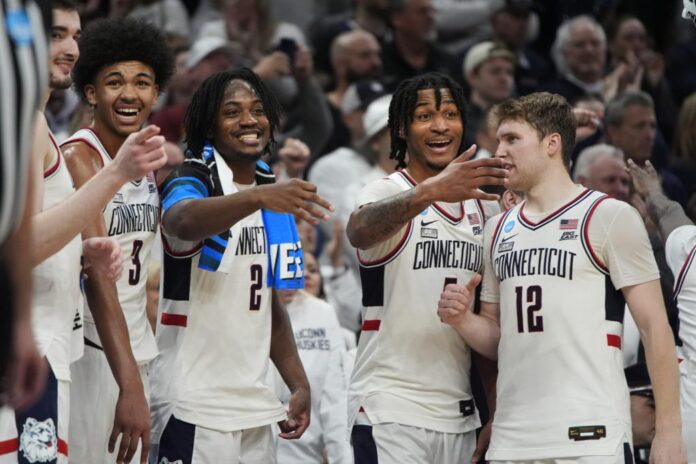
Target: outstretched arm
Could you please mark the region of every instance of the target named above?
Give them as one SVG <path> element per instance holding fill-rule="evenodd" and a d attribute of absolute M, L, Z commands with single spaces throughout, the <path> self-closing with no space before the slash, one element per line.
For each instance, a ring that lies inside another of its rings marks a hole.
<path fill-rule="evenodd" d="M 270 356 L 278 371 L 291 392 L 288 414 L 288 419 L 279 423 L 281 430 L 281 437 L 287 439 L 295 439 L 300 438 L 309 425 L 311 404 L 310 397 L 310 386 L 298 353 L 288 314 L 274 290 L 272 300 L 272 332 Z"/>
<path fill-rule="evenodd" d="M 149 126 L 129 136 L 122 146 L 113 162 L 97 172 L 90 178 L 72 195 L 60 203 L 44 211 L 38 211 L 33 218 L 34 245 L 31 252 L 32 264 L 34 267 L 61 249 L 83 230 L 89 219 L 95 217 L 126 182 L 143 178 L 148 172 L 158 169 L 167 161 L 162 148 L 164 138 L 158 135 L 160 129 L 156 126 Z M 43 154 L 52 153 L 48 136 L 48 128 L 42 115 L 38 121 L 44 121 L 42 130 L 35 135 L 43 150 Z M 71 157 L 78 145 L 66 146 L 65 153 L 67 158 Z M 43 185 L 43 180 L 39 171 L 37 182 Z"/>
<path fill-rule="evenodd" d="M 390 238 L 405 226 L 407 222 L 433 203 L 438 201 L 447 202 L 456 202 L 474 198 L 486 200 L 497 200 L 499 196 L 478 190 L 485 185 L 504 185 L 507 171 L 502 168 L 502 160 L 496 158 L 466 161 L 475 152 L 475 146 L 473 146 L 453 161 L 439 174 L 425 180 L 412 189 L 385 199 L 367 204 L 352 213 L 347 226 L 347 234 L 351 244 L 358 249 L 368 249 Z"/>

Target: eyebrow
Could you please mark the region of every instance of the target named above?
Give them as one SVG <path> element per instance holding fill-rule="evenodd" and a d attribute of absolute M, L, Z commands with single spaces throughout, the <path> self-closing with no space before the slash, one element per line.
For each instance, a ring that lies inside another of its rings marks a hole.
<path fill-rule="evenodd" d="M 119 71 L 112 71 L 105 76 L 105 78 L 114 77 L 123 77 L 123 74 Z M 141 72 L 136 75 L 136 77 L 145 77 L 154 80 L 154 77 L 150 74 L 145 72 Z"/>
<path fill-rule="evenodd" d="M 69 32 L 69 28 L 65 26 L 55 25 L 51 28 L 53 32 Z M 77 29 L 76 32 L 77 35 L 81 34 L 81 29 Z"/>
<path fill-rule="evenodd" d="M 508 137 L 512 136 L 519 137 L 518 133 L 517 133 L 513 131 L 506 131 L 497 136 L 496 137 L 497 140 L 502 140 L 500 139 Z"/>
<path fill-rule="evenodd" d="M 225 100 L 222 106 L 239 105 L 242 103 L 238 100 L 237 100 L 230 98 L 232 99 Z M 254 104 L 260 103 L 261 104 L 263 103 L 261 99 L 260 98 L 256 98 L 251 102 Z"/>

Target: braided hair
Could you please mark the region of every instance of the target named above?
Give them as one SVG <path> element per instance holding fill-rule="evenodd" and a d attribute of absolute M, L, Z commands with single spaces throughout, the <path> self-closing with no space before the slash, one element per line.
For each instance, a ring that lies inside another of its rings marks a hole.
<path fill-rule="evenodd" d="M 215 129 L 218 116 L 223 101 L 225 90 L 229 82 L 236 80 L 246 81 L 254 90 L 260 99 L 269 122 L 270 134 L 269 143 L 265 150 L 269 151 L 275 144 L 274 134 L 279 129 L 280 121 L 280 116 L 282 109 L 275 96 L 252 70 L 248 68 L 239 68 L 233 70 L 220 72 L 207 78 L 194 93 L 184 118 L 185 140 L 187 147 L 187 156 L 198 156 L 202 151 L 205 144 L 210 142 L 211 136 Z"/>
<path fill-rule="evenodd" d="M 441 89 L 448 89 L 459 112 L 463 127 L 466 121 L 466 99 L 462 87 L 451 78 L 443 74 L 431 72 L 401 81 L 394 94 L 390 103 L 388 125 L 391 137 L 391 145 L 390 158 L 397 161 L 397 169 L 406 167 L 405 159 L 407 151 L 406 137 L 408 136 L 410 124 L 412 123 L 419 90 L 433 89 L 435 93 L 436 104 L 439 109 L 442 100 Z M 462 137 L 460 144 L 464 142 Z M 463 151 L 461 145 L 459 151 Z"/>

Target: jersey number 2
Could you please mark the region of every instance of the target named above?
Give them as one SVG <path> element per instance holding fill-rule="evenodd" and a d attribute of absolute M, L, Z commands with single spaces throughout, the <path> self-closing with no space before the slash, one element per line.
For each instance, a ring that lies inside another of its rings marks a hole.
<path fill-rule="evenodd" d="M 533 285 L 526 288 L 526 293 L 523 287 L 519 286 L 515 288 L 516 293 L 517 321 L 518 333 L 525 333 L 525 313 L 526 311 L 527 332 L 543 332 L 543 316 L 535 312 L 542 310 L 542 288 L 538 285 Z M 525 303 L 527 304 L 525 312 Z"/>
<path fill-rule="evenodd" d="M 133 243 L 131 258 L 133 268 L 129 270 L 129 278 L 128 280 L 130 285 L 137 285 L 140 279 L 141 267 L 141 263 L 139 255 L 143 245 L 143 240 L 135 240 Z"/>
<path fill-rule="evenodd" d="M 262 267 L 260 264 L 253 264 L 250 268 L 250 277 L 251 281 L 250 290 L 250 301 L 249 310 L 260 310 L 261 306 L 261 296 L 259 292 L 262 288 L 262 274 L 263 276 Z"/>

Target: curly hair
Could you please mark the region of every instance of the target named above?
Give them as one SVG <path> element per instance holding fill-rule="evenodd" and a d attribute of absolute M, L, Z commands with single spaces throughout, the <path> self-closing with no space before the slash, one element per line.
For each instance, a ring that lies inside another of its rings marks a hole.
<path fill-rule="evenodd" d="M 555 132 L 561 136 L 563 161 L 566 167 L 570 166 L 571 157 L 575 143 L 576 133 L 576 122 L 570 105 L 565 98 L 559 95 L 546 92 L 537 92 L 519 98 L 505 101 L 493 107 L 489 117 L 489 126 L 497 128 L 505 121 L 512 121 L 525 122 L 534 128 L 540 139 Z"/>
<path fill-rule="evenodd" d="M 104 67 L 117 63 L 129 61 L 138 61 L 151 67 L 155 74 L 155 81 L 161 93 L 174 72 L 174 56 L 166 41 L 165 36 L 154 26 L 142 21 L 126 18 L 118 19 L 102 19 L 94 21 L 83 32 L 78 42 L 80 56 L 73 70 L 73 80 L 76 91 L 86 102 L 85 87 L 94 83 L 97 75 Z"/>
<path fill-rule="evenodd" d="M 407 166 L 405 160 L 407 149 L 406 137 L 409 132 L 409 127 L 413 120 L 419 90 L 434 89 L 435 93 L 436 105 L 440 105 L 442 98 L 441 89 L 448 89 L 460 114 L 462 126 L 465 127 L 467 108 L 463 88 L 448 76 L 438 73 L 431 72 L 401 81 L 394 94 L 390 103 L 388 125 L 391 137 L 391 145 L 390 158 L 397 160 L 397 168 L 403 168 Z M 458 153 L 462 151 L 463 138 L 461 139 Z"/>
<path fill-rule="evenodd" d="M 197 157 L 202 152 L 204 145 L 210 141 L 212 132 L 214 132 L 227 85 L 234 80 L 241 80 L 249 83 L 261 100 L 270 128 L 270 134 L 269 145 L 265 148 L 267 152 L 272 149 L 276 142 L 274 136 L 279 128 L 280 123 L 281 107 L 274 95 L 251 69 L 246 67 L 220 72 L 207 78 L 195 92 L 187 109 L 184 120 L 185 137 L 184 141 L 187 145 L 186 156 Z"/>

